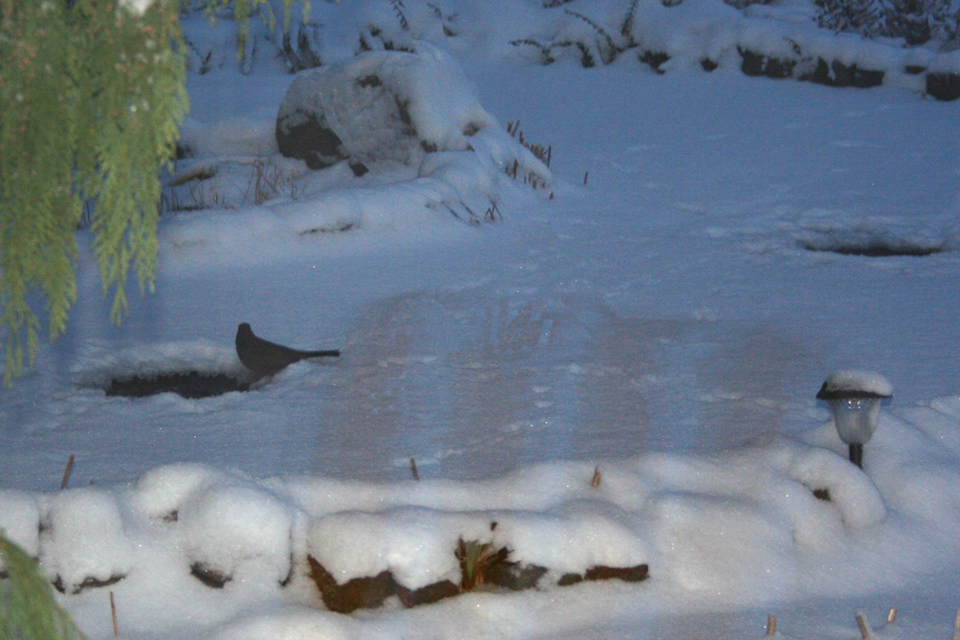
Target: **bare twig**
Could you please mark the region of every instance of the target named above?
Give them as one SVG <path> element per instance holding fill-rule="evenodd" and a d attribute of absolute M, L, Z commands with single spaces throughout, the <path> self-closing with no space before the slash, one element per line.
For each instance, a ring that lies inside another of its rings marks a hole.
<path fill-rule="evenodd" d="M 957 614 L 955 619 L 953 635 L 953 640 L 960 640 L 960 609 L 958 609 Z"/>
<path fill-rule="evenodd" d="M 113 592 L 111 590 L 109 593 L 112 621 L 113 625 L 114 637 L 119 637 L 118 628 L 116 609 Z"/>
<path fill-rule="evenodd" d="M 599 486 L 601 482 L 601 473 L 598 465 L 595 469 L 593 476 L 591 480 L 591 486 L 595 488 Z"/>
<path fill-rule="evenodd" d="M 60 487 L 60 491 L 61 490 L 65 489 L 73 466 L 74 460 L 74 454 L 70 454 L 66 466 L 62 479 Z"/>
<path fill-rule="evenodd" d="M 410 460 L 410 465 L 413 477 L 415 481 L 419 482 L 419 476 L 415 458 L 411 457 Z"/>
<path fill-rule="evenodd" d="M 868 622 L 863 614 L 858 612 L 855 617 L 859 627 L 861 634 L 863 640 L 868 640 L 873 637 L 872 631 L 870 627 Z"/>
<path fill-rule="evenodd" d="M 766 633 L 766 637 L 773 637 L 776 633 L 776 616 L 772 614 L 768 614 L 768 619 Z"/>
<path fill-rule="evenodd" d="M 564 9 L 565 13 L 581 20 L 592 27 L 607 43 L 608 49 L 606 56 L 601 50 L 600 52 L 604 64 L 609 64 L 613 62 L 619 53 L 623 50 L 614 40 L 607 31 L 594 21 L 586 16 L 577 12 L 568 9 Z"/>

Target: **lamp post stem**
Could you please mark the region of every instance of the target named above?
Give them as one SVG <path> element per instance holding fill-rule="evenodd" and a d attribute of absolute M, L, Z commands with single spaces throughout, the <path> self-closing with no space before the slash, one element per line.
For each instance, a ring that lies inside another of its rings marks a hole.
<path fill-rule="evenodd" d="M 863 444 L 859 443 L 853 443 L 849 445 L 849 459 L 860 468 L 863 468 L 862 462 L 863 452 Z"/>

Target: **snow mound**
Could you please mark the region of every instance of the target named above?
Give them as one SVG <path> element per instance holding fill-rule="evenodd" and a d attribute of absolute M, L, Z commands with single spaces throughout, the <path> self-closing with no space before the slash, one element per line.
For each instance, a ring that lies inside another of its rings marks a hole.
<path fill-rule="evenodd" d="M 85 586 L 107 583 L 126 576 L 134 566 L 133 544 L 127 535 L 117 497 L 109 491 L 97 489 L 76 489 L 62 492 L 54 497 L 42 521 L 43 531 L 40 537 L 40 562 L 46 573 L 61 591 L 77 592 Z"/>
<path fill-rule="evenodd" d="M 11 541 L 19 546 L 30 556 L 36 556 L 39 550 L 39 531 L 40 503 L 37 496 L 26 492 L 11 490 L 0 490 L 0 532 Z"/>
<path fill-rule="evenodd" d="M 319 112 L 351 156 L 364 163 L 391 160 L 411 165 L 421 159 L 425 149 L 448 150 L 467 150 L 470 145 L 466 134 L 495 125 L 495 120 L 480 106 L 475 89 L 450 56 L 432 45 L 419 42 L 416 52 L 369 52 L 351 61 L 301 74 L 293 83 L 280 108 L 278 129 L 300 125 Z M 403 133 L 412 129 L 413 136 Z"/>
<path fill-rule="evenodd" d="M 848 591 L 860 575 L 876 570 L 894 580 L 930 569 L 936 555 L 917 553 L 900 558 L 872 550 L 878 539 L 918 545 L 929 536 L 929 510 L 917 509 L 917 496 L 925 495 L 938 516 L 960 521 L 959 505 L 935 472 L 899 471 L 928 450 L 944 451 L 934 438 L 905 422 L 894 421 L 877 446 L 870 476 L 831 449 L 777 437 L 709 457 L 654 453 L 630 460 L 601 462 L 599 478 L 592 481 L 595 465 L 563 461 L 530 467 L 505 478 L 472 482 L 425 481 L 396 484 L 368 484 L 319 478 L 287 477 L 263 480 L 198 464 L 176 464 L 154 469 L 128 488 L 70 490 L 47 496 L 12 491 L 0 493 L 0 524 L 29 551 L 38 551 L 44 571 L 65 592 L 101 586 L 137 573 L 138 567 L 184 577 L 198 588 L 260 585 L 275 590 L 298 584 L 316 603 L 316 591 L 309 581 L 311 557 L 340 584 L 389 572 L 404 588 L 417 589 L 443 581 L 460 584 L 460 563 L 455 553 L 461 540 L 509 550 L 509 561 L 545 569 L 539 587 L 556 589 L 561 577 L 600 567 L 624 568 L 649 565 L 649 582 L 713 602 L 749 604 L 811 593 Z M 876 588 L 880 578 L 858 589 Z M 906 445 L 890 447 L 890 437 Z M 953 406 L 948 398 L 937 406 Z"/>
<path fill-rule="evenodd" d="M 879 524 L 887 516 L 887 510 L 880 493 L 868 477 L 842 457 L 832 452 L 816 449 L 801 453 L 792 462 L 789 469 L 789 476 L 811 489 L 819 489 L 828 492 L 829 498 L 837 507 L 844 524 L 853 529 L 863 529 Z"/>
<path fill-rule="evenodd" d="M 210 486 L 191 495 L 179 509 L 178 526 L 182 533 L 184 548 L 191 565 L 199 564 L 207 570 L 214 570 L 225 577 L 233 577 L 241 567 L 253 567 L 259 579 L 283 582 L 289 576 L 294 512 L 289 505 L 251 484 L 227 484 Z"/>

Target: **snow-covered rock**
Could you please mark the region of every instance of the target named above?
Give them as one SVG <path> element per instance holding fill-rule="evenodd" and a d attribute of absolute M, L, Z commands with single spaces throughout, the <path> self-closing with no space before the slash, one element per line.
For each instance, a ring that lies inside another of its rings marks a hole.
<path fill-rule="evenodd" d="M 491 115 L 480 105 L 475 89 L 458 64 L 450 55 L 428 43 L 418 43 L 415 51 L 378 51 L 365 53 L 350 61 L 305 72 L 294 81 L 279 108 L 276 126 L 277 145 L 283 155 L 304 160 L 311 168 L 320 169 L 347 159 L 358 176 L 375 167 L 402 165 L 417 168 L 424 162 L 427 176 L 436 163 L 424 161 L 431 153 L 474 151 L 506 171 L 509 161 L 516 161 L 524 173 L 535 173 L 540 184 L 550 183 L 549 170 L 526 149 L 502 130 Z M 477 134 L 484 134 L 484 142 L 477 142 Z"/>

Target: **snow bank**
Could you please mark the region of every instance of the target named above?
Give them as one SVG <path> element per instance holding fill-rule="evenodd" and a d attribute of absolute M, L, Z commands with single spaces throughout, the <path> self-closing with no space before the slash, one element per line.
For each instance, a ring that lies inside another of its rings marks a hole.
<path fill-rule="evenodd" d="M 398 583 L 413 590 L 445 579 L 458 585 L 461 568 L 454 552 L 460 539 L 509 549 L 509 560 L 549 570 L 540 588 L 553 588 L 560 576 L 600 566 L 625 567 L 649 564 L 651 577 L 641 589 L 678 589 L 695 600 L 746 604 L 847 589 L 856 575 L 873 571 L 901 576 L 931 570 L 940 562 L 941 548 L 897 558 L 872 550 L 879 538 L 922 547 L 933 516 L 960 522 L 960 503 L 952 496 L 953 486 L 935 473 L 900 473 L 895 470 L 929 455 L 932 439 L 907 423 L 897 422 L 875 447 L 873 473 L 865 473 L 833 450 L 780 437 L 706 458 L 657 453 L 631 460 L 603 462 L 599 486 L 591 486 L 593 466 L 565 461 L 526 468 L 507 478 L 475 482 L 426 481 L 397 484 L 370 484 L 298 477 L 259 479 L 202 465 L 178 464 L 153 469 L 130 488 L 70 490 L 51 495 L 0 492 L 0 523 L 28 552 L 38 553 L 45 573 L 68 593 L 136 575 L 138 567 L 174 563 L 164 574 L 213 574 L 225 584 L 308 585 L 307 555 L 319 562 L 340 584 L 390 571 Z M 912 443 L 901 453 L 886 444 L 889 437 Z M 919 497 L 936 504 L 936 510 L 916 508 Z M 950 398 L 936 404 L 952 408 Z"/>
<path fill-rule="evenodd" d="M 90 342 L 84 346 L 84 354 L 72 374 L 77 385 L 83 387 L 105 387 L 113 379 L 128 379 L 135 376 L 149 377 L 165 373 L 191 371 L 208 374 L 224 373 L 236 376 L 245 375 L 245 371 L 239 362 L 234 348 L 202 341 L 174 342 L 138 346 L 118 351 L 105 344 Z"/>
<path fill-rule="evenodd" d="M 162 250 L 178 258 L 207 255 L 221 259 L 241 254 L 248 263 L 252 254 L 268 259 L 339 232 L 414 232 L 452 217 L 473 224 L 501 219 L 499 204 L 514 184 L 525 183 L 546 194 L 552 183 L 551 171 L 530 149 L 504 130 L 479 102 L 476 90 L 452 56 L 426 42 L 418 42 L 415 51 L 373 51 L 342 63 L 304 72 L 294 80 L 279 107 L 276 136 L 302 144 L 304 123 L 322 121 L 335 136 L 352 164 L 371 170 L 361 177 L 346 169 L 334 150 L 296 150 L 280 145 L 289 158 L 277 155 L 271 127 L 250 119 L 230 118 L 208 127 L 191 120 L 184 128 L 184 140 L 192 155 L 183 162 L 169 188 L 168 201 L 182 208 L 164 221 L 159 231 Z M 324 169 L 311 171 L 295 156 Z"/>
<path fill-rule="evenodd" d="M 383 571 L 391 571 L 398 582 L 413 590 L 444 579 L 460 582 L 459 564 L 453 553 L 459 540 L 492 544 L 494 549 L 505 547 L 510 550 L 510 560 L 552 569 L 558 578 L 565 573 L 582 573 L 592 566 L 631 567 L 649 561 L 643 540 L 627 527 L 610 520 L 594 509 L 578 509 L 578 513 L 544 513 L 509 511 L 453 512 L 406 507 L 376 513 L 360 512 L 340 512 L 319 519 L 310 531 L 309 552 L 342 583 L 357 577 L 373 576 Z"/>

